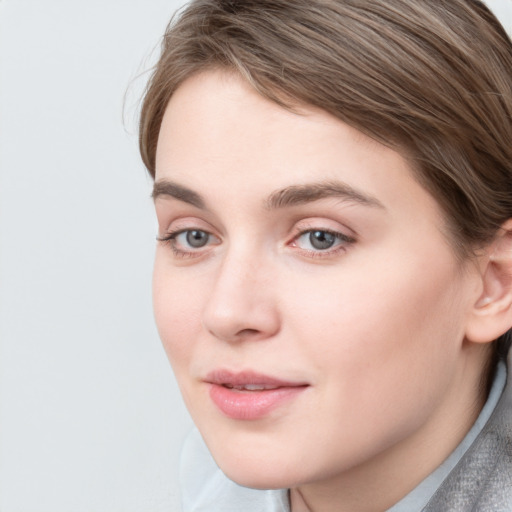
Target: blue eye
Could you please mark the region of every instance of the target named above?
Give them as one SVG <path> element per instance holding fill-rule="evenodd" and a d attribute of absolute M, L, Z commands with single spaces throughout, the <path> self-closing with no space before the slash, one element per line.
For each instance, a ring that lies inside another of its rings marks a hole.
<path fill-rule="evenodd" d="M 188 230 L 178 230 L 167 234 L 166 236 L 157 238 L 160 242 L 169 244 L 176 256 L 184 257 L 187 256 L 199 255 L 205 252 L 199 250 L 211 245 L 220 243 L 219 239 L 210 233 L 206 231 L 198 229 L 190 229 Z"/>
<path fill-rule="evenodd" d="M 327 230 L 315 229 L 317 230 L 311 230 L 305 231 L 299 235 L 296 239 L 295 245 L 302 249 L 313 251 L 327 251 L 342 245 L 347 245 L 354 242 L 353 238 L 343 234 L 334 232 Z"/>
<path fill-rule="evenodd" d="M 309 233 L 308 239 L 312 247 L 319 250 L 325 250 L 331 248 L 335 244 L 336 240 L 336 236 L 331 233 L 324 231 L 313 231 Z"/>
<path fill-rule="evenodd" d="M 176 239 L 180 236 L 184 235 L 185 240 L 188 245 L 193 248 L 200 248 L 205 246 L 209 242 L 210 236 L 207 232 L 200 230 L 190 230 L 180 233 L 176 238 Z"/>

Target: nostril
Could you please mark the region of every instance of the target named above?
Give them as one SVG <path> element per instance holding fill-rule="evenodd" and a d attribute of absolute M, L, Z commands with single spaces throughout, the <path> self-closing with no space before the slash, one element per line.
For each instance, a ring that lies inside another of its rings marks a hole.
<path fill-rule="evenodd" d="M 248 338 L 253 337 L 261 333 L 259 331 L 255 329 L 248 328 L 242 330 L 238 332 L 236 336 L 239 338 Z"/>
<path fill-rule="evenodd" d="M 239 332 L 241 333 L 238 334 L 257 334 L 259 331 L 255 329 L 245 329 Z"/>

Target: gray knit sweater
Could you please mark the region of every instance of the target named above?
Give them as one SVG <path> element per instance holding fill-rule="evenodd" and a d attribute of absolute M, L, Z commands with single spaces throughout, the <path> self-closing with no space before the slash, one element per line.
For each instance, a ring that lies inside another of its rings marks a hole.
<path fill-rule="evenodd" d="M 456 466 L 444 481 L 422 512 L 512 512 L 512 349 L 508 355 L 508 372 L 506 385 L 497 405 L 488 421 L 474 442 Z"/>

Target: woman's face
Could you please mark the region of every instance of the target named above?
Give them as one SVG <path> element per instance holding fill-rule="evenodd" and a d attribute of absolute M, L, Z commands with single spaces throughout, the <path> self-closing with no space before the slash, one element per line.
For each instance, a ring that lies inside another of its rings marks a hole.
<path fill-rule="evenodd" d="M 400 453 L 427 453 L 456 427 L 460 398 L 465 368 L 464 345 L 465 321 L 479 292 L 469 269 L 464 272 L 445 238 L 442 214 L 433 198 L 415 181 L 405 160 L 398 153 L 375 142 L 326 113 L 306 106 L 294 114 L 262 98 L 234 75 L 210 71 L 187 80 L 173 96 L 164 116 L 157 151 L 155 202 L 160 235 L 154 270 L 154 305 L 158 329 L 190 412 L 218 464 L 231 478 L 244 485 L 269 489 L 322 481 L 388 460 L 400 460 Z"/>

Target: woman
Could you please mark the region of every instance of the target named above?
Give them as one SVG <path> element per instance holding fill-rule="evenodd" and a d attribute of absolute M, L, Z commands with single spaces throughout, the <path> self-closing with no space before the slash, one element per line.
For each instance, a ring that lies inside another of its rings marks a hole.
<path fill-rule="evenodd" d="M 481 2 L 474 0 L 286 0 L 242 1 L 200 0 L 192 2 L 166 32 L 162 54 L 148 87 L 142 110 L 140 140 L 142 158 L 155 181 L 154 196 L 159 228 L 154 275 L 154 301 L 157 326 L 190 413 L 198 428 L 184 448 L 182 473 L 184 511 L 470 511 L 512 511 L 511 391 L 504 359 L 509 347 L 512 311 L 512 45 L 501 26 Z"/>

